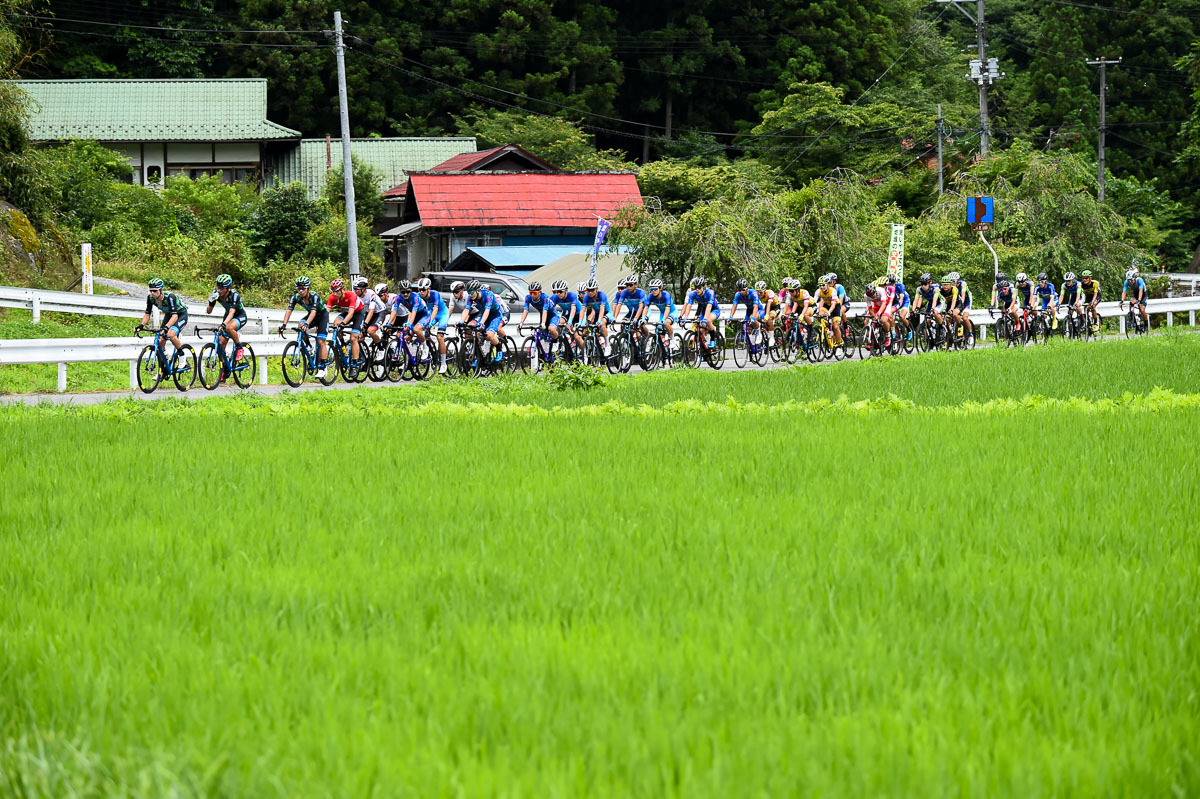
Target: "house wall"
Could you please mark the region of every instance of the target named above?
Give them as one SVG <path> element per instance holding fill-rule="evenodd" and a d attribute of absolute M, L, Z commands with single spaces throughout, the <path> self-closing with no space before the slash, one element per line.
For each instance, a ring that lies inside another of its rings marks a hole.
<path fill-rule="evenodd" d="M 215 143 L 211 142 L 103 142 L 105 146 L 122 154 L 134 169 L 133 181 L 139 185 L 161 185 L 166 177 L 179 174 L 195 177 L 204 174 L 210 174 L 220 170 L 225 182 L 253 178 L 261 168 L 261 145 L 256 142 Z M 150 181 L 155 168 L 160 179 L 157 184 Z"/>
<path fill-rule="evenodd" d="M 162 185 L 166 175 L 165 147 L 163 143 L 144 143 L 140 146 L 142 150 L 143 178 L 143 185 Z"/>

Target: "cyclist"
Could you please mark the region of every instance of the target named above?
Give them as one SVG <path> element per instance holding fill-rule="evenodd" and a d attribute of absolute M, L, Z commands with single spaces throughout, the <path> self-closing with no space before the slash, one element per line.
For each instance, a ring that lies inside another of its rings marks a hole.
<path fill-rule="evenodd" d="M 585 296 L 583 300 L 586 314 L 585 321 L 589 324 L 597 324 L 603 337 L 601 339 L 604 357 L 607 358 L 611 356 L 611 347 L 609 341 L 608 322 L 613 320 L 613 309 L 606 294 L 599 290 L 597 281 L 593 278 L 587 281 L 585 285 Z"/>
<path fill-rule="evenodd" d="M 346 281 L 338 277 L 329 282 L 329 298 L 324 302 L 330 313 L 339 314 L 333 318 L 333 327 L 346 327 L 350 332 L 350 360 L 357 364 L 359 352 L 358 344 L 362 337 L 362 323 L 367 311 L 358 295 L 351 291 L 346 291 Z"/>
<path fill-rule="evenodd" d="M 669 336 L 674 334 L 673 323 L 677 310 L 671 294 L 663 288 L 664 284 L 661 279 L 655 278 L 650 281 L 650 292 L 646 297 L 647 318 L 650 307 L 655 307 L 659 308 L 660 321 L 664 326 Z"/>
<path fill-rule="evenodd" d="M 392 326 L 412 326 L 418 316 L 423 316 L 427 310 L 419 295 L 414 291 L 411 282 L 407 280 L 400 280 L 397 285 L 397 292 L 392 296 L 391 311 L 388 318 L 387 325 Z"/>
<path fill-rule="evenodd" d="M 1037 284 L 1033 290 L 1035 300 L 1041 303 L 1039 310 L 1051 310 L 1052 329 L 1057 329 L 1057 318 L 1056 313 L 1059 303 L 1058 295 L 1053 285 L 1048 282 L 1048 273 L 1042 272 L 1037 275 Z"/>
<path fill-rule="evenodd" d="M 996 272 L 992 289 L 989 307 L 997 307 L 997 292 L 1001 282 L 1007 281 L 1007 275 L 1003 272 Z"/>
<path fill-rule="evenodd" d="M 1018 300 L 1018 290 L 1005 278 L 998 282 L 994 289 L 992 308 L 999 308 L 1003 314 L 1007 314 L 1013 318 L 1016 331 L 1020 329 L 1020 318 Z"/>
<path fill-rule="evenodd" d="M 619 306 L 623 306 L 627 309 L 626 318 L 626 324 L 635 323 L 644 317 L 646 309 L 646 293 L 638 287 L 639 280 L 637 275 L 632 275 L 625 279 L 625 288 L 618 297 L 617 305 L 614 309 L 619 315 Z M 650 334 L 644 324 L 643 333 Z"/>
<path fill-rule="evenodd" d="M 488 289 L 478 280 L 471 280 L 467 286 L 467 290 L 471 297 L 472 306 L 480 313 L 476 322 L 484 332 L 487 340 L 492 346 L 493 360 L 499 363 L 503 358 L 503 348 L 500 341 L 500 336 L 504 334 L 502 328 L 506 315 L 506 311 L 496 295 Z"/>
<path fill-rule="evenodd" d="M 694 288 L 689 292 L 680 318 L 687 317 L 692 307 L 696 307 L 696 318 L 704 323 L 701 325 L 702 339 L 707 339 L 709 348 L 716 348 L 716 332 L 715 322 L 720 316 L 721 310 L 716 300 L 714 292 L 707 288 L 707 280 L 701 276 L 697 276 L 693 281 Z"/>
<path fill-rule="evenodd" d="M 311 279 L 305 275 L 295 279 L 295 292 L 291 297 L 283 320 L 278 329 L 281 333 L 288 323 L 294 310 L 299 305 L 307 314 L 298 327 L 307 328 L 315 324 L 317 329 L 317 342 L 318 352 L 317 367 L 314 375 L 318 380 L 326 375 L 328 348 L 327 342 L 328 336 L 329 314 L 319 294 L 311 289 Z"/>
<path fill-rule="evenodd" d="M 950 328 L 956 328 L 959 317 L 953 312 L 959 303 L 957 282 L 952 278 L 953 272 L 942 277 L 940 284 L 940 291 L 943 301 L 943 306 L 946 314 L 949 318 L 945 324 L 950 331 L 947 335 L 947 341 L 954 339 L 954 331 Z"/>
<path fill-rule="evenodd" d="M 557 341 L 562 320 L 558 308 L 552 296 L 542 291 L 541 282 L 535 281 L 529 284 L 529 294 L 525 296 L 524 309 L 518 326 L 524 325 L 528 314 L 532 309 L 538 316 L 538 326 L 548 331 L 552 341 Z"/>
<path fill-rule="evenodd" d="M 427 332 L 436 332 L 439 348 L 439 374 L 445 374 L 447 370 L 445 333 L 449 318 L 449 310 L 440 293 L 432 290 L 432 282 L 429 278 L 423 277 L 417 281 L 416 288 L 422 307 L 427 311 L 414 321 L 414 331 L 422 346 L 421 354 L 423 358 L 428 350 Z"/>
<path fill-rule="evenodd" d="M 969 318 L 972 304 L 972 296 L 965 282 L 957 271 L 952 271 L 948 277 L 953 281 L 957 290 L 957 300 L 955 304 L 951 304 L 950 309 L 955 320 L 963 324 L 965 331 L 965 337 L 970 345 L 974 337 L 973 321 Z"/>
<path fill-rule="evenodd" d="M 811 324 L 814 301 L 813 296 L 801 286 L 798 280 L 789 278 L 788 297 L 787 312 L 791 314 L 798 314 L 806 324 Z"/>
<path fill-rule="evenodd" d="M 614 309 L 622 302 L 622 296 L 627 286 L 627 278 L 621 277 L 618 282 L 614 291 L 612 302 Z"/>
<path fill-rule="evenodd" d="M 583 306 L 577 293 L 571 292 L 566 280 L 557 280 L 551 285 L 552 295 L 552 300 L 560 317 L 562 318 L 564 327 L 570 335 L 577 348 L 576 352 L 582 353 L 584 345 L 582 337 L 575 329 L 575 325 L 580 324 L 583 316 Z M 568 353 L 568 357 L 573 357 L 573 353 Z M 580 284 L 585 286 L 586 282 Z"/>
<path fill-rule="evenodd" d="M 1127 271 L 1119 305 L 1123 312 L 1127 296 L 1131 291 L 1133 296 L 1129 299 L 1131 306 L 1136 303 L 1139 307 L 1141 316 L 1148 329 L 1147 294 L 1147 287 L 1144 279 L 1140 277 L 1137 268 L 1132 268 Z"/>
<path fill-rule="evenodd" d="M 940 312 L 944 301 L 939 286 L 934 283 L 931 273 L 923 273 L 919 278 L 919 285 L 917 289 L 917 295 L 913 303 L 913 309 L 919 311 L 922 305 L 927 305 L 926 313 L 932 316 L 939 325 L 945 324 Z"/>
<path fill-rule="evenodd" d="M 815 309 L 818 317 L 829 318 L 833 329 L 833 339 L 835 347 L 842 345 L 842 316 L 840 312 L 842 303 L 839 298 L 836 274 L 829 273 L 821 276 L 816 293 Z"/>
<path fill-rule="evenodd" d="M 1083 299 L 1087 304 L 1087 310 L 1095 330 L 1098 330 L 1101 323 L 1101 318 L 1098 312 L 1098 305 L 1101 299 L 1100 281 L 1094 280 L 1091 270 L 1084 270 L 1081 274 L 1081 292 Z"/>
<path fill-rule="evenodd" d="M 363 326 L 363 332 L 370 335 L 377 345 L 381 343 L 381 336 L 379 329 L 383 315 L 387 308 L 377 291 L 368 288 L 368 281 L 366 277 L 360 275 L 354 282 L 354 291 L 363 303 L 365 311 Z"/>
<path fill-rule="evenodd" d="M 765 281 L 757 281 L 754 286 L 764 309 L 762 321 L 768 332 L 769 344 L 774 345 L 774 329 L 776 320 L 781 312 L 781 300 L 775 292 L 769 289 Z"/>
<path fill-rule="evenodd" d="M 896 275 L 888 275 L 885 283 L 893 288 L 893 304 L 894 314 L 905 322 L 904 336 L 911 338 L 911 323 L 909 318 L 911 307 L 911 297 L 906 287 Z"/>
<path fill-rule="evenodd" d="M 838 277 L 836 273 L 830 273 L 828 277 L 834 282 L 839 306 L 839 312 L 841 319 L 841 323 L 844 328 L 847 324 L 847 314 L 850 303 L 847 293 L 844 286 L 838 282 Z"/>
<path fill-rule="evenodd" d="M 747 339 L 749 343 L 749 333 L 760 327 L 765 310 L 757 291 L 749 288 L 748 282 L 744 277 L 736 282 L 736 291 L 731 303 L 731 322 L 739 305 L 745 306 L 745 328 L 747 332 Z"/>
<path fill-rule="evenodd" d="M 1033 310 L 1033 292 L 1034 284 L 1028 280 L 1028 276 L 1023 272 L 1019 272 L 1016 276 L 1016 290 L 1020 306 L 1020 310 L 1027 313 Z M 1022 323 L 1020 319 L 1018 321 L 1018 329 L 1022 328 Z"/>
<path fill-rule="evenodd" d="M 182 352 L 179 334 L 186 326 L 188 319 L 188 311 L 186 305 L 173 293 L 165 292 L 163 279 L 155 278 L 149 281 L 146 308 L 140 327 L 144 328 L 149 323 L 152 307 L 157 307 L 162 315 L 162 326 L 168 339 L 175 347 L 176 358 L 173 368 L 181 368 L 186 362 Z"/>
<path fill-rule="evenodd" d="M 883 325 L 885 332 L 885 340 L 883 345 L 885 349 L 891 347 L 892 341 L 892 316 L 893 294 L 888 286 L 877 286 L 871 282 L 866 289 L 865 296 L 868 316 L 876 318 Z"/>
<path fill-rule="evenodd" d="M 457 280 L 452 283 L 450 288 L 451 296 L 449 307 L 450 312 L 460 318 L 461 323 L 466 324 L 477 314 L 473 307 L 466 289 L 466 282 Z"/>
<path fill-rule="evenodd" d="M 1073 308 L 1082 315 L 1081 292 L 1081 285 L 1073 272 L 1067 272 L 1059 290 L 1060 306 L 1068 309 Z"/>
<path fill-rule="evenodd" d="M 232 277 L 227 274 L 221 274 L 215 279 L 216 289 L 209 296 L 206 312 L 211 314 L 216 304 L 220 304 L 225 312 L 221 326 L 222 330 L 221 338 L 231 338 L 236 348 L 234 360 L 240 360 L 244 355 L 238 332 L 246 323 L 248 318 L 240 295 L 237 291 L 232 289 Z M 224 379 L 224 370 L 223 366 L 222 373 Z"/>

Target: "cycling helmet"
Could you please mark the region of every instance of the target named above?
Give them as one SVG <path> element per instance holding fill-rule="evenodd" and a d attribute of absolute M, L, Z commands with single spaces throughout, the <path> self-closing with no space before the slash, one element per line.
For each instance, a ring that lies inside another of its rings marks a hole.
<path fill-rule="evenodd" d="M 829 281 L 830 280 L 837 281 L 839 276 L 835 273 L 832 272 L 827 275 Z"/>
<path fill-rule="evenodd" d="M 1016 276 L 1016 281 L 1019 283 L 1027 282 L 1028 276 L 1023 272 L 1018 272 Z"/>
<path fill-rule="evenodd" d="M 931 283 L 933 279 L 931 273 L 922 273 L 918 281 L 922 284 L 926 284 Z"/>
<path fill-rule="evenodd" d="M 952 277 L 952 273 L 943 276 L 940 282 L 943 284 L 950 284 L 955 282 Z"/>
<path fill-rule="evenodd" d="M 873 284 L 868 284 L 866 291 L 866 296 L 872 298 L 877 298 L 879 295 L 877 287 Z"/>
<path fill-rule="evenodd" d="M 599 290 L 599 285 L 597 281 L 593 278 L 588 280 L 585 286 L 585 291 Z"/>
<path fill-rule="evenodd" d="M 301 276 L 296 278 L 295 285 L 297 289 L 308 288 L 311 286 L 311 279 L 306 276 Z"/>
<path fill-rule="evenodd" d="M 663 289 L 663 280 L 655 278 L 651 280 L 649 286 L 652 291 L 659 290 Z"/>
<path fill-rule="evenodd" d="M 747 279 L 742 278 L 737 281 L 736 286 L 737 291 L 743 291 L 747 290 L 749 285 Z"/>
<path fill-rule="evenodd" d="M 164 281 L 160 278 L 152 278 L 148 283 L 148 288 L 151 290 L 160 290 L 164 288 Z"/>
<path fill-rule="evenodd" d="M 345 283 L 343 279 L 339 278 L 336 278 L 330 282 L 330 290 L 333 292 L 339 292 L 344 289 Z"/>
<path fill-rule="evenodd" d="M 960 274 L 956 271 L 953 271 L 947 276 L 951 282 L 957 282 L 960 278 Z"/>
<path fill-rule="evenodd" d="M 833 282 L 837 282 L 838 280 L 836 273 L 830 273 L 826 275 L 825 280 L 826 283 Z"/>
<path fill-rule="evenodd" d="M 766 281 L 757 281 L 754 286 L 755 290 L 762 291 L 766 290 L 767 286 Z"/>
<path fill-rule="evenodd" d="M 701 276 L 696 277 L 696 285 L 697 289 L 706 288 L 707 284 L 706 278 Z"/>
<path fill-rule="evenodd" d="M 587 288 L 587 281 L 582 281 L 577 284 L 577 293 L 582 293 L 586 292 Z"/>
<path fill-rule="evenodd" d="M 540 282 L 534 281 L 529 284 L 528 287 L 530 292 L 539 292 L 542 290 L 542 286 Z"/>
<path fill-rule="evenodd" d="M 689 288 L 694 289 L 699 285 L 699 277 L 693 277 L 689 283 Z"/>
<path fill-rule="evenodd" d="M 466 289 L 466 284 L 462 281 L 454 281 L 451 285 L 451 292 L 456 292 Z"/>
<path fill-rule="evenodd" d="M 467 285 L 467 289 L 469 293 L 474 294 L 478 292 L 482 289 L 482 285 L 480 281 L 476 280 L 471 280 Z"/>
<path fill-rule="evenodd" d="M 432 281 L 428 278 L 422 278 L 417 281 L 416 286 L 417 291 L 424 291 L 432 289 Z"/>
<path fill-rule="evenodd" d="M 360 276 L 354 279 L 353 286 L 356 291 L 360 289 L 365 289 L 368 287 L 369 283 L 368 279 L 364 276 Z"/>
<path fill-rule="evenodd" d="M 1007 289 L 1011 287 L 1011 283 L 1007 280 L 1002 280 L 996 285 L 1001 289 Z"/>
<path fill-rule="evenodd" d="M 401 280 L 398 284 L 397 290 L 401 293 L 406 293 L 411 292 L 412 288 L 410 281 L 406 280 Z"/>
<path fill-rule="evenodd" d="M 233 281 L 231 276 L 227 274 L 221 274 L 216 278 L 215 285 L 219 288 L 227 288 L 231 286 Z"/>
<path fill-rule="evenodd" d="M 1037 280 L 1040 282 L 1048 280 L 1048 276 L 1046 272 L 1042 272 L 1037 275 Z"/>
<path fill-rule="evenodd" d="M 381 283 L 374 286 L 374 291 L 378 294 L 389 294 L 389 287 L 387 283 Z"/>
<path fill-rule="evenodd" d="M 897 277 L 894 275 L 888 274 L 885 279 L 885 283 L 888 285 L 895 285 L 897 282 Z"/>
<path fill-rule="evenodd" d="M 1007 275 L 1003 272 L 997 272 L 995 276 L 995 280 L 999 285 L 999 283 L 1007 280 Z"/>
<path fill-rule="evenodd" d="M 1064 282 L 1070 282 L 1076 280 L 1076 275 L 1072 272 L 1067 272 L 1064 276 Z"/>
<path fill-rule="evenodd" d="M 556 292 L 563 291 L 568 291 L 569 289 L 568 285 L 566 281 L 561 279 L 554 282 L 551 287 L 552 291 Z"/>
<path fill-rule="evenodd" d="M 1131 280 L 1137 277 L 1138 273 L 1136 269 L 1131 268 L 1131 269 L 1127 271 L 1125 276 L 1127 280 Z"/>
<path fill-rule="evenodd" d="M 632 274 L 626 278 L 627 285 L 635 285 L 639 283 L 639 278 L 637 274 Z"/>
<path fill-rule="evenodd" d="M 1081 274 L 1081 276 L 1085 278 L 1089 278 L 1092 277 L 1092 272 L 1089 270 L 1083 270 Z"/>
<path fill-rule="evenodd" d="M 617 289 L 624 289 L 627 285 L 627 280 L 624 278 L 620 278 L 617 283 Z"/>

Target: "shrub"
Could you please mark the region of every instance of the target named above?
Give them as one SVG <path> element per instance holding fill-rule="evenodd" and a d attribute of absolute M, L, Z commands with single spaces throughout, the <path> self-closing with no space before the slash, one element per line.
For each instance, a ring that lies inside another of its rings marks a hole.
<path fill-rule="evenodd" d="M 302 253 L 305 258 L 316 261 L 332 261 L 344 264 L 348 262 L 348 241 L 345 216 L 334 215 L 310 230 L 306 238 Z M 378 272 L 382 271 L 382 243 L 371 234 L 370 227 L 362 220 L 357 225 L 360 267 L 364 273 Z"/>
<path fill-rule="evenodd" d="M 384 204 L 380 183 L 383 177 L 369 164 L 364 163 L 352 155 L 351 160 L 353 172 L 356 218 L 358 222 L 370 226 L 384 215 Z M 345 215 L 344 174 L 341 164 L 328 171 L 323 195 L 326 203 L 336 214 Z"/>
<path fill-rule="evenodd" d="M 306 187 L 299 181 L 287 185 L 265 190 L 260 196 L 257 204 L 247 218 L 244 227 L 250 246 L 260 262 L 289 258 L 301 250 L 310 230 L 324 216 L 320 204 L 309 199 Z"/>
<path fill-rule="evenodd" d="M 253 210 L 258 199 L 254 185 L 244 182 L 231 185 L 222 182 L 219 176 L 205 176 L 193 180 L 185 176 L 169 177 L 163 195 L 165 200 L 195 218 L 199 234 L 206 235 L 214 231 L 228 231 L 238 228 Z"/>

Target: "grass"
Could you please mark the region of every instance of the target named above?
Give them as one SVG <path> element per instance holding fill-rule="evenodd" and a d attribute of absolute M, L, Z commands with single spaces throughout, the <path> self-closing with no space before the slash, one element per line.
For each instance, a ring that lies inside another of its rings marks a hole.
<path fill-rule="evenodd" d="M 1011 353 L 989 352 L 728 377 L 703 373 L 610 381 L 589 391 L 563 391 L 526 379 L 373 391 L 0 410 L 0 725 L 0 795 L 428 796 L 433 795 L 1188 795 L 1200 791 L 1200 547 L 1194 527 L 1200 391 L 1196 344 L 1183 337 Z"/>

